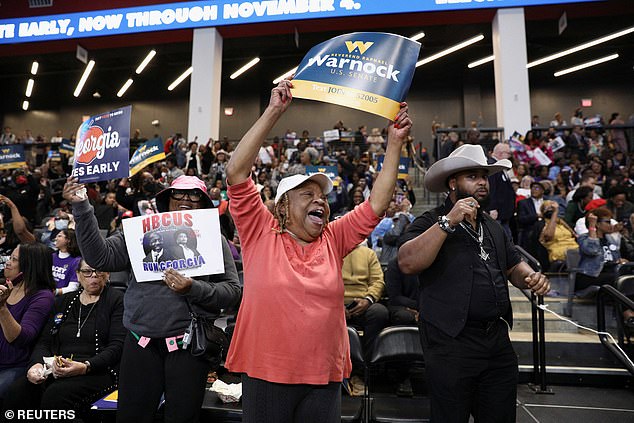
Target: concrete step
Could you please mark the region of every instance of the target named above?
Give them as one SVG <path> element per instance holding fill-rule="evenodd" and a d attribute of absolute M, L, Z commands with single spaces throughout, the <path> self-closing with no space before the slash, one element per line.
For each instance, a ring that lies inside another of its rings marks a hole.
<path fill-rule="evenodd" d="M 525 296 L 517 297 L 512 296 L 510 299 L 511 300 L 512 308 L 514 313 L 530 313 L 532 308 L 532 304 Z M 563 314 L 564 308 L 567 302 L 567 298 L 557 297 L 544 297 L 544 302 L 548 307 L 551 310 L 559 314 Z"/>
<path fill-rule="evenodd" d="M 547 333 L 552 332 L 556 332 L 577 333 L 577 328 L 571 323 L 561 320 L 549 313 L 546 313 L 544 317 L 545 325 L 545 330 Z M 514 322 L 513 329 L 519 332 L 532 332 L 532 317 L 530 312 L 526 313 L 514 313 L 513 316 Z"/>
<path fill-rule="evenodd" d="M 601 343 L 597 335 L 586 331 L 579 331 L 577 332 L 546 332 L 545 337 L 547 343 L 572 343 L 595 344 Z M 514 329 L 509 334 L 512 342 L 527 342 L 532 343 L 532 332 L 519 331 Z"/>

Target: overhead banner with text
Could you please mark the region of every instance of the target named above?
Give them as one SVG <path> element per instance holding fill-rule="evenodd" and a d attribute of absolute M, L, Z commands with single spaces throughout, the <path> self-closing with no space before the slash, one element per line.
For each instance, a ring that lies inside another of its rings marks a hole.
<path fill-rule="evenodd" d="M 121 178 L 129 176 L 129 148 L 131 105 L 91 117 L 80 126 L 77 133 L 72 176 L 78 178 L 79 182 L 86 183 Z"/>
<path fill-rule="evenodd" d="M 22 167 L 26 165 L 24 150 L 24 145 L 5 145 L 0 147 L 0 170 L 4 170 L 18 168 Z"/>
<path fill-rule="evenodd" d="M 145 32 L 221 26 L 343 17 L 430 12 L 440 12 L 454 10 L 536 6 L 550 4 L 592 2 L 601 0 L 407 0 L 389 1 L 367 0 L 204 0 L 149 5 L 38 16 L 27 16 L 0 20 L 0 44 L 7 44 L 118 35 Z M 103 7 L 115 2 L 92 2 L 89 7 Z M 50 10 L 59 9 L 57 3 Z"/>
<path fill-rule="evenodd" d="M 359 32 L 339 36 L 313 47 L 303 59 L 300 64 L 293 80 L 293 95 L 300 98 L 311 99 L 344 106 L 372 113 L 393 120 L 398 113 L 401 103 L 405 98 L 410 87 L 421 44 L 406 37 L 387 33 Z"/>
<path fill-rule="evenodd" d="M 141 145 L 134 153 L 129 162 L 130 172 L 130 176 L 132 176 L 150 164 L 165 158 L 165 154 L 162 141 L 157 138 L 156 139 L 152 139 Z"/>

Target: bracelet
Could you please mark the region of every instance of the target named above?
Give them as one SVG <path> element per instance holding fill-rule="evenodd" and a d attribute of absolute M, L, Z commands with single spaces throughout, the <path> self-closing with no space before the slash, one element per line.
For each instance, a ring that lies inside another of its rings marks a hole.
<path fill-rule="evenodd" d="M 437 222 L 440 228 L 441 229 L 448 234 L 451 234 L 455 232 L 455 228 L 451 227 L 450 220 L 446 217 L 448 216 L 439 216 L 438 218 L 438 222 Z"/>

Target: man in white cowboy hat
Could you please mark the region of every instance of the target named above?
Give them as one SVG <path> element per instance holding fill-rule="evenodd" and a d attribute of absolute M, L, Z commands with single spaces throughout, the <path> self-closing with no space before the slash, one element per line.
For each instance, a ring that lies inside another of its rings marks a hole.
<path fill-rule="evenodd" d="M 511 167 L 511 163 L 505 159 L 488 164 L 482 148 L 477 145 L 464 145 L 431 166 L 425 178 L 425 187 L 432 192 L 450 192 L 444 204 L 418 217 L 410 226 L 401 239 L 398 257 L 400 269 L 406 274 L 418 274 L 421 283 L 419 300 L 421 341 L 425 355 L 428 385 L 430 389 L 432 422 L 468 422 L 470 413 L 478 422 L 515 422 L 516 392 L 518 365 L 508 334 L 512 319 L 507 280 L 522 289 L 530 289 L 541 296 L 549 291 L 549 281 L 545 276 L 532 270 L 520 257 L 499 223 L 482 211 L 489 197 L 488 175 Z"/>

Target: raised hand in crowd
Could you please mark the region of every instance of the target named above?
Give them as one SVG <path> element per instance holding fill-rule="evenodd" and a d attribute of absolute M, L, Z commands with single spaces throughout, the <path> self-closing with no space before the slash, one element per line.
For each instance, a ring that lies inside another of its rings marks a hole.
<path fill-rule="evenodd" d="M 81 190 L 85 189 L 85 185 L 78 182 L 77 178 L 69 177 L 66 182 L 64 186 L 62 194 L 64 199 L 71 203 L 78 203 L 84 201 L 87 197 L 81 195 Z"/>
<path fill-rule="evenodd" d="M 19 209 L 11 199 L 5 196 L 0 194 L 0 205 L 4 205 L 10 210 L 13 227 L 13 229 L 20 241 L 23 242 L 31 243 L 36 241 L 35 236 L 28 229 L 25 220 L 20 213 Z"/>

